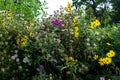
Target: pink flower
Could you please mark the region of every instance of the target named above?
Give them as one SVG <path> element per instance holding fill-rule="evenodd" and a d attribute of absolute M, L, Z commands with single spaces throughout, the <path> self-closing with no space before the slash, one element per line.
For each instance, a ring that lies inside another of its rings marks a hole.
<path fill-rule="evenodd" d="M 40 69 L 44 70 L 42 69 L 44 69 L 44 65 L 40 65 L 39 68 Z"/>

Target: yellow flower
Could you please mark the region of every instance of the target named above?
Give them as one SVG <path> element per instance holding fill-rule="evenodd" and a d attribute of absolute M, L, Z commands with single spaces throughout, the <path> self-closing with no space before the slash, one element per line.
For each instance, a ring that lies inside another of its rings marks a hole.
<path fill-rule="evenodd" d="M 112 50 L 110 50 L 110 52 L 113 56 L 114 57 L 115 56 L 115 52 Z"/>
<path fill-rule="evenodd" d="M 67 7 L 69 9 L 71 9 L 72 5 L 71 2 L 68 2 Z"/>
<path fill-rule="evenodd" d="M 96 19 L 95 21 L 95 25 L 98 26 L 102 25 L 101 24 L 100 21 Z"/>
<path fill-rule="evenodd" d="M 100 58 L 98 63 L 102 66 L 104 66 L 106 64 L 107 65 L 111 63 L 112 61 L 112 59 L 108 57 L 104 58 Z"/>
<path fill-rule="evenodd" d="M 77 21 L 76 17 L 73 18 L 73 23 L 76 23 Z"/>
<path fill-rule="evenodd" d="M 74 58 L 70 56 L 68 59 L 69 61 L 74 62 L 75 61 Z"/>
<path fill-rule="evenodd" d="M 102 66 L 104 66 L 105 62 L 105 58 L 100 58 L 98 63 Z"/>
<path fill-rule="evenodd" d="M 106 43 L 108 46 L 111 45 L 109 42 Z"/>
<path fill-rule="evenodd" d="M 24 45 L 27 43 L 27 36 L 23 36 L 21 39 L 21 44 Z"/>
<path fill-rule="evenodd" d="M 90 27 L 91 29 L 96 28 L 96 27 L 101 25 L 100 21 L 96 19 L 96 20 L 90 23 Z"/>
<path fill-rule="evenodd" d="M 90 26 L 91 29 L 95 28 L 93 27 L 95 26 Z"/>
<path fill-rule="evenodd" d="M 105 59 L 105 64 L 107 64 L 107 65 L 111 63 L 112 62 L 111 58 L 107 57 Z"/>
<path fill-rule="evenodd" d="M 78 38 L 79 36 L 79 32 L 74 32 L 74 37 Z"/>
<path fill-rule="evenodd" d="M 91 21 L 90 26 L 91 29 L 95 28 L 95 26 L 94 22 L 92 22 Z"/>
<path fill-rule="evenodd" d="M 75 29 L 75 32 L 79 31 L 79 28 L 77 27 L 73 28 Z"/>
<path fill-rule="evenodd" d="M 111 50 L 105 55 L 108 57 L 114 57 L 115 56 L 115 52 L 112 50 Z"/>
<path fill-rule="evenodd" d="M 11 19 L 12 17 L 12 13 L 8 13 L 7 18 L 7 19 Z"/>
<path fill-rule="evenodd" d="M 98 55 L 95 54 L 93 57 L 95 61 L 96 60 L 98 59 Z"/>
<path fill-rule="evenodd" d="M 67 9 L 68 15 L 70 13 L 72 5 L 69 1 L 67 5 Z"/>
<path fill-rule="evenodd" d="M 69 15 L 71 10 L 69 8 L 67 11 Z"/>
<path fill-rule="evenodd" d="M 94 26 L 95 24 L 95 22 L 91 22 L 91 26 Z"/>
<path fill-rule="evenodd" d="M 11 17 L 12 15 L 12 13 L 8 13 L 8 17 Z"/>
<path fill-rule="evenodd" d="M 18 39 L 20 38 L 16 39 L 16 42 L 19 46 L 20 42 L 20 39 Z"/>
<path fill-rule="evenodd" d="M 30 32 L 30 36 L 33 37 L 34 35 L 34 33 L 32 32 Z"/>

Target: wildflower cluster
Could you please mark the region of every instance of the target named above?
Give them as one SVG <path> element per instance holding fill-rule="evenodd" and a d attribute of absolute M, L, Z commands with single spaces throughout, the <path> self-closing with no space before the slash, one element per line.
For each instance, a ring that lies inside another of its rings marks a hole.
<path fill-rule="evenodd" d="M 71 11 L 71 9 L 72 5 L 69 1 L 67 5 L 67 9 L 68 15 Z"/>
<path fill-rule="evenodd" d="M 28 39 L 26 35 L 25 34 L 22 38 L 18 38 L 17 37 L 16 42 L 18 45 L 22 45 L 22 46 L 26 45 Z"/>
<path fill-rule="evenodd" d="M 1 11 L 6 18 L 7 20 L 11 20 L 13 16 L 13 13 L 7 10 L 3 10 Z"/>
<path fill-rule="evenodd" d="M 76 25 L 76 27 L 74 27 L 74 35 L 77 39 L 79 36 L 79 29 Z"/>
<path fill-rule="evenodd" d="M 78 38 L 79 36 L 79 28 L 77 24 L 77 20 L 75 16 L 73 19 L 74 32 L 74 37 Z"/>
<path fill-rule="evenodd" d="M 112 59 L 108 57 L 104 57 L 106 58 L 100 58 L 98 63 L 102 66 L 110 64 L 112 61 Z"/>
<path fill-rule="evenodd" d="M 110 64 L 112 61 L 112 59 L 110 58 L 115 57 L 115 52 L 112 50 L 110 50 L 110 51 L 106 53 L 106 57 L 102 58 L 104 57 L 100 58 L 99 57 L 99 62 L 98 63 L 102 66 Z M 95 54 L 93 57 L 95 61 L 96 60 L 97 60 L 99 56 Z"/>
<path fill-rule="evenodd" d="M 16 62 L 19 62 L 21 60 L 19 59 L 17 54 L 15 54 L 12 56 L 11 57 L 12 60 L 16 60 Z"/>
<path fill-rule="evenodd" d="M 76 26 L 77 24 L 77 20 L 75 16 L 72 21 L 73 21 L 73 26 Z"/>
<path fill-rule="evenodd" d="M 11 20 L 9 19 L 12 19 L 12 13 L 8 13 L 7 18 L 7 19 Z"/>
<path fill-rule="evenodd" d="M 96 27 L 101 25 L 100 21 L 97 19 L 95 21 L 91 22 L 90 27 L 91 29 L 96 28 Z"/>
<path fill-rule="evenodd" d="M 106 55 L 106 56 L 111 58 L 115 56 L 115 52 L 112 50 L 110 50 Z"/>

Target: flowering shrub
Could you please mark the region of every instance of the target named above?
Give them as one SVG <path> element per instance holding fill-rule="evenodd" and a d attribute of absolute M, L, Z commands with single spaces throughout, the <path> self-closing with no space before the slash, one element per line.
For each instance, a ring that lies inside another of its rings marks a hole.
<path fill-rule="evenodd" d="M 30 59 L 33 57 L 36 57 L 31 54 L 32 53 L 34 53 L 35 56 L 36 49 L 33 49 L 33 46 L 36 34 L 38 22 L 37 21 L 33 21 L 29 22 L 23 18 L 22 17 L 24 16 L 18 16 L 15 14 L 11 12 L 7 11 L 4 11 L 0 13 L 1 20 L 0 21 L 0 41 L 1 39 L 0 44 L 1 48 L 0 53 L 0 64 L 1 68 L 0 75 L 2 76 L 1 79 L 3 80 L 8 78 L 12 80 L 25 79 L 30 79 L 30 76 L 34 74 L 36 69 L 34 63 L 34 59 Z"/>
<path fill-rule="evenodd" d="M 32 80 L 30 79 L 37 80 L 93 80 L 93 78 L 97 80 L 104 78 L 106 76 L 113 75 L 111 74 L 119 75 L 120 69 L 119 60 L 120 48 L 119 50 L 120 44 L 120 29 L 119 24 L 117 24 L 102 26 L 99 20 L 95 18 L 91 19 L 87 19 L 85 14 L 79 9 L 72 9 L 72 4 L 70 3 L 69 2 L 66 8 L 62 8 L 56 12 L 55 13 L 55 14 L 48 17 L 49 18 L 44 18 L 42 22 L 39 22 L 37 19 L 28 21 L 28 20 L 24 18 L 24 15 L 19 15 L 6 10 L 0 13 L 0 47 L 0 64 L 1 72 L 0 70 L 1 80 L 9 79 L 12 80 Z"/>
<path fill-rule="evenodd" d="M 78 8 L 78 10 L 75 9 L 71 10 L 71 6 L 69 9 L 70 2 L 68 5 L 67 9 L 61 8 L 61 10 L 56 12 L 55 13 L 55 14 L 44 20 L 43 24 L 48 28 L 51 33 L 54 33 L 54 40 L 52 41 L 56 40 L 59 42 L 53 46 L 60 45 L 62 45 L 63 46 L 59 49 L 60 46 L 54 47 L 51 49 L 53 50 L 47 53 L 50 54 L 48 61 L 50 61 L 51 67 L 50 65 L 50 69 L 52 69 L 52 71 L 49 71 L 53 76 L 56 80 L 55 75 L 61 75 L 60 78 L 60 79 L 64 80 L 71 80 L 69 79 L 74 80 L 85 79 L 84 75 L 85 77 L 86 75 L 86 79 L 92 80 L 94 76 L 96 77 L 100 75 L 110 75 L 117 71 L 113 69 L 118 68 L 118 66 L 115 66 L 119 61 L 117 57 L 117 54 L 119 54 L 119 48 L 118 50 L 119 44 L 118 40 L 119 40 L 118 34 L 114 33 L 116 32 L 119 33 L 119 25 L 112 24 L 114 25 L 110 26 L 109 27 L 109 23 L 107 26 L 102 26 L 99 20 L 94 18 L 95 19 L 86 19 L 86 16 L 83 16 L 82 10 L 81 12 Z M 55 19 L 57 20 L 61 20 L 63 25 L 62 27 L 57 27 L 54 22 L 50 23 Z M 48 69 L 48 64 L 47 67 Z M 52 57 L 52 61 L 51 59 Z"/>

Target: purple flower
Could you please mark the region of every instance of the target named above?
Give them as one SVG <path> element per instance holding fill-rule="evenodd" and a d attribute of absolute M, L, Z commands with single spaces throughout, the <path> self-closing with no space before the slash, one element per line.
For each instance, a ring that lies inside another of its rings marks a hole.
<path fill-rule="evenodd" d="M 40 69 L 44 70 L 42 69 L 44 69 L 44 65 L 40 65 L 39 68 Z"/>
<path fill-rule="evenodd" d="M 58 25 L 59 23 L 60 22 L 56 19 L 51 22 L 55 25 Z"/>
<path fill-rule="evenodd" d="M 53 24 L 61 27 L 63 23 L 61 20 L 60 20 L 54 19 L 56 20 L 52 20 L 52 22 Z"/>
<path fill-rule="evenodd" d="M 61 21 L 59 21 L 59 26 L 62 27 L 63 22 Z"/>
<path fill-rule="evenodd" d="M 105 80 L 105 78 L 104 77 L 100 77 L 100 80 Z"/>
<path fill-rule="evenodd" d="M 20 61 L 19 58 L 16 58 L 16 62 L 19 62 Z"/>

